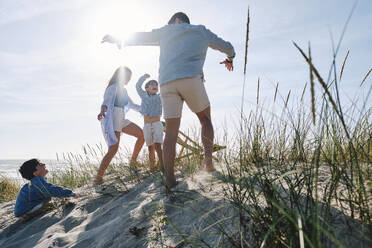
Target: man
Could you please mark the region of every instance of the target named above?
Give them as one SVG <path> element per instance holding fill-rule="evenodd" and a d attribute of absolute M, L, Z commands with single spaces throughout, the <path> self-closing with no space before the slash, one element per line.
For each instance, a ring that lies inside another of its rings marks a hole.
<path fill-rule="evenodd" d="M 191 25 L 189 19 L 186 14 L 179 12 L 172 16 L 167 25 L 161 28 L 152 30 L 151 32 L 137 32 L 129 39 L 123 42 L 107 34 L 102 41 L 117 44 L 119 49 L 123 46 L 130 46 L 149 45 L 160 46 L 159 77 L 160 91 L 166 124 L 166 132 L 163 147 L 163 156 L 165 168 L 166 184 L 168 190 L 177 184 L 174 172 L 174 164 L 176 144 L 182 111 L 183 101 L 185 101 L 191 110 L 196 114 L 200 121 L 202 129 L 202 141 L 204 148 L 205 155 L 204 162 L 206 171 L 210 172 L 215 170 L 212 160 L 213 144 L 214 132 L 210 112 L 210 103 L 204 86 L 203 67 L 208 47 L 222 52 L 227 55 L 227 59 L 222 62 L 229 71 L 233 71 L 233 59 L 235 55 L 234 49 L 230 43 L 223 40 L 202 25 Z"/>

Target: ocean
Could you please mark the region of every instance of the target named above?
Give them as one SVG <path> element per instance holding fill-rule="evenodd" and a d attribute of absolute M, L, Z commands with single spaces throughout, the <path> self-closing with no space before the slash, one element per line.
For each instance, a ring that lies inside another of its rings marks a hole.
<path fill-rule="evenodd" d="M 4 175 L 11 178 L 19 180 L 23 180 L 18 170 L 22 164 L 27 160 L 25 159 L 12 159 L 10 160 L 0 160 L 0 174 Z M 45 163 L 48 170 L 50 171 L 59 167 L 65 164 L 63 162 L 51 159 L 39 159 L 44 163 Z"/>

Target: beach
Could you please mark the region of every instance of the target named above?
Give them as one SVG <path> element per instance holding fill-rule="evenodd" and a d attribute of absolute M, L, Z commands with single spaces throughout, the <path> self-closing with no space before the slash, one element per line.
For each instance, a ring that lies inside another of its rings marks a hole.
<path fill-rule="evenodd" d="M 25 223 L 19 223 L 12 214 L 13 202 L 2 203 L 0 213 L 1 217 L 0 247 L 88 247 L 165 247 L 202 247 L 201 236 L 207 242 L 221 245 L 225 243 L 229 247 L 227 240 L 221 240 L 219 235 L 211 233 L 215 228 L 211 226 L 223 216 L 227 219 L 222 222 L 227 231 L 233 222 L 232 217 L 235 211 L 230 204 L 223 201 L 222 187 L 218 179 L 211 174 L 202 172 L 192 178 L 178 178 L 179 182 L 172 195 L 165 194 L 164 186 L 158 181 L 160 174 L 141 179 L 139 184 L 128 184 L 124 187 L 120 180 L 114 178 L 104 185 L 104 190 L 99 192 L 91 186 L 81 188 L 76 191 L 80 196 L 79 200 L 71 199 L 59 204 L 57 208 L 41 215 Z M 186 241 L 184 237 L 186 233 L 188 237 Z"/>

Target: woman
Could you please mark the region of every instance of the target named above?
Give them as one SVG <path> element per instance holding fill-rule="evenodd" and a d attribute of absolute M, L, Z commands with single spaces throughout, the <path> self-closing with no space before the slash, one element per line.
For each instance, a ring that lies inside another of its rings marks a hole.
<path fill-rule="evenodd" d="M 119 145 L 121 132 L 128 134 L 137 138 L 134 148 L 130 163 L 132 164 L 136 163 L 138 155 L 144 143 L 144 136 L 141 128 L 124 117 L 126 113 L 130 108 L 139 112 L 141 107 L 133 102 L 128 95 L 127 91 L 124 86 L 127 85 L 130 80 L 132 72 L 128 67 L 119 67 L 111 78 L 105 91 L 103 104 L 101 106 L 101 110 L 97 117 L 101 122 L 102 130 L 106 141 L 108 145 L 108 151 L 102 160 L 96 177 L 92 183 L 98 185 L 103 183 L 103 176 L 108 166 L 118 149 Z"/>

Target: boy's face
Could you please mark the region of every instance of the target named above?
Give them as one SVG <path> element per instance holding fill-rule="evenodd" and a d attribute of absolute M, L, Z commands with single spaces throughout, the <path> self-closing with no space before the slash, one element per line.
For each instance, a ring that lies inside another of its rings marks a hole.
<path fill-rule="evenodd" d="M 158 91 L 158 84 L 154 83 L 152 83 L 152 85 L 151 83 L 147 89 L 146 87 L 146 91 L 151 95 L 153 95 L 157 93 Z"/>
<path fill-rule="evenodd" d="M 33 172 L 34 176 L 38 176 L 45 177 L 47 175 L 48 171 L 46 168 L 45 164 L 43 163 L 39 163 L 36 167 L 36 171 Z"/>

